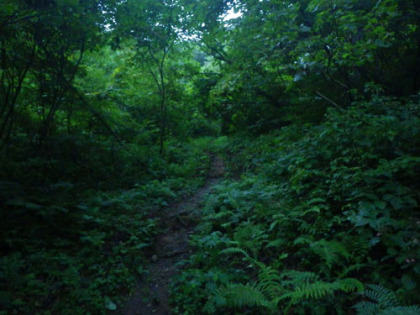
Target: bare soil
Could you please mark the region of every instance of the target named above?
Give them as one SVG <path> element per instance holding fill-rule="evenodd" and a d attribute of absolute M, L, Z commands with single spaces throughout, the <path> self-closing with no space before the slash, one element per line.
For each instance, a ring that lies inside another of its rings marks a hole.
<path fill-rule="evenodd" d="M 221 179 L 224 173 L 224 164 L 222 159 L 216 156 L 212 158 L 212 164 L 205 185 L 201 188 L 192 196 L 161 214 L 159 218 L 162 224 L 166 227 L 165 233 L 158 236 L 155 241 L 154 253 L 151 257 L 150 269 L 148 271 L 148 276 L 140 281 L 136 291 L 130 299 L 123 314 L 128 315 L 140 314 L 142 315 L 157 314 L 162 315 L 171 314 L 169 303 L 169 289 L 170 279 L 177 273 L 178 269 L 177 263 L 189 257 L 190 251 L 188 239 L 195 227 L 198 218 L 193 213 L 203 199 Z"/>

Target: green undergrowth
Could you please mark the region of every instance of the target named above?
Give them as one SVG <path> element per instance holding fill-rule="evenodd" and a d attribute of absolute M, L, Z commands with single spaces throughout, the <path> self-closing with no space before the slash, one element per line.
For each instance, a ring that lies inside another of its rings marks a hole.
<path fill-rule="evenodd" d="M 205 202 L 202 221 L 190 239 L 195 252 L 183 265 L 183 272 L 176 277 L 172 289 L 172 303 L 174 311 L 179 314 L 353 314 L 419 314 L 420 294 L 420 213 L 419 209 L 420 195 L 420 106 L 414 102 L 401 103 L 387 97 L 375 97 L 368 102 L 360 102 L 345 110 L 329 109 L 325 122 L 319 125 L 292 125 L 274 133 L 255 138 L 233 137 L 227 147 L 228 169 L 231 175 L 243 174 L 238 180 L 227 180 L 221 183 Z"/>
<path fill-rule="evenodd" d="M 97 142 L 85 143 L 77 148 L 79 153 L 84 152 L 76 161 L 64 156 L 65 139 L 47 158 L 29 155 L 23 162 L 20 158 L 11 159 L 10 155 L 21 156 L 20 148 L 10 148 L 8 157 L 3 158 L 8 167 L 0 169 L 4 178 L 0 181 L 1 220 L 0 225 L 1 242 L 0 275 L 0 314 L 103 314 L 110 311 L 121 312 L 128 297 L 132 291 L 138 278 L 146 273 L 154 236 L 161 231 L 155 214 L 166 209 L 195 191 L 204 181 L 209 168 L 210 158 L 205 150 L 209 145 L 211 138 L 200 138 L 185 143 L 167 142 L 165 158 L 157 155 L 157 148 L 150 146 L 148 153 L 144 148 L 126 144 L 108 155 L 101 151 L 110 145 Z M 39 167 L 43 167 L 48 171 L 40 178 Z M 26 173 L 21 168 L 22 162 L 26 165 Z M 94 167 L 102 163 L 106 169 Z M 85 178 L 81 180 L 81 174 L 86 174 Z M 107 161 L 100 161 L 100 155 Z M 54 160 L 54 154 L 60 159 Z M 78 167 L 81 161 L 86 163 Z M 55 161 L 66 164 L 58 165 Z M 93 171 L 88 173 L 91 166 Z"/>

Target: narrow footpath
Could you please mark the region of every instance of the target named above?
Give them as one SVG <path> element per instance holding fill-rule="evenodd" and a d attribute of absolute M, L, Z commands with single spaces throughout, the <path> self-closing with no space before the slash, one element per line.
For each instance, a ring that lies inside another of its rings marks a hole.
<path fill-rule="evenodd" d="M 194 211 L 206 195 L 210 193 L 213 187 L 221 180 L 224 173 L 224 164 L 222 159 L 216 156 L 212 158 L 212 165 L 205 185 L 194 194 L 184 201 L 174 206 L 162 214 L 159 219 L 166 229 L 164 233 L 158 236 L 155 242 L 155 249 L 152 257 L 148 276 L 141 280 L 136 291 L 130 299 L 124 312 L 125 315 L 130 315 L 139 314 L 144 315 L 155 314 L 164 315 L 171 314 L 169 304 L 169 285 L 171 277 L 178 271 L 177 263 L 189 257 L 190 253 L 189 244 L 188 240 L 196 225 L 198 218 L 194 215 Z"/>

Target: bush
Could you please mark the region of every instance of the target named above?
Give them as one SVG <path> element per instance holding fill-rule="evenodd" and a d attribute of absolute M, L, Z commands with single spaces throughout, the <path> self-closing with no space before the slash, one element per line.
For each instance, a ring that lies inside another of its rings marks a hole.
<path fill-rule="evenodd" d="M 420 177 L 420 106 L 411 102 L 403 104 L 387 97 L 373 97 L 370 101 L 360 102 L 345 110 L 329 109 L 325 123 L 315 126 L 305 125 L 285 127 L 279 132 L 246 141 L 237 138 L 230 142 L 230 170 L 243 172 L 239 182 L 224 182 L 208 200 L 205 207 L 206 215 L 192 240 L 197 252 L 196 257 L 205 256 L 200 260 L 192 258 L 186 263 L 191 268 L 200 268 L 204 271 L 214 268 L 229 275 L 228 284 L 219 282 L 217 290 L 209 291 L 201 284 L 199 297 L 193 298 L 184 295 L 201 274 L 190 277 L 188 282 L 178 282 L 176 300 L 181 309 L 204 309 L 211 313 L 220 313 L 234 310 L 245 314 L 280 310 L 296 314 L 321 313 L 333 310 L 338 314 L 348 313 L 361 296 L 355 293 L 363 289 L 362 283 L 375 283 L 382 287 L 394 290 L 400 305 L 419 303 L 420 289 L 419 285 L 420 271 L 419 253 L 420 223 L 419 205 Z M 217 251 L 209 250 L 208 235 L 216 236 Z M 240 269 L 244 273 L 233 273 L 231 269 Z"/>

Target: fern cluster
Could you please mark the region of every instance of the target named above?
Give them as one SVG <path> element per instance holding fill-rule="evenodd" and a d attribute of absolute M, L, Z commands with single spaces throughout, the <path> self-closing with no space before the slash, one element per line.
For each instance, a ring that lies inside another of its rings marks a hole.
<path fill-rule="evenodd" d="M 352 307 L 357 310 L 357 315 L 374 315 L 378 314 L 385 315 L 415 315 L 420 314 L 420 307 L 416 305 L 408 306 L 401 306 L 395 293 L 390 290 L 378 285 L 369 284 L 367 285 L 368 289 L 361 293 L 365 299 L 365 300 L 358 303 Z"/>
<path fill-rule="evenodd" d="M 246 260 L 258 269 L 258 281 L 253 283 L 241 284 L 234 284 L 230 283 L 223 287 L 217 290 L 212 298 L 208 300 L 205 310 L 213 310 L 217 307 L 221 307 L 225 306 L 242 308 L 246 306 L 251 307 L 262 307 L 273 312 L 282 307 L 286 312 L 294 305 L 306 300 L 314 300 L 321 299 L 328 295 L 332 296 L 337 291 L 350 292 L 363 290 L 363 286 L 358 280 L 350 278 L 343 279 L 339 279 L 333 282 L 322 281 L 317 274 L 310 272 L 306 272 L 294 270 L 286 270 L 281 273 L 273 268 L 249 256 L 247 252 L 239 248 L 229 248 L 223 251 L 223 253 L 235 254 L 239 253 L 244 255 Z"/>
<path fill-rule="evenodd" d="M 396 312 L 400 310 L 416 310 L 415 306 L 403 308 L 403 305 L 417 305 L 420 301 L 420 263 L 419 259 L 420 219 L 418 214 L 420 165 L 419 150 L 410 144 L 420 136 L 420 107 L 415 104 L 396 104 L 386 98 L 378 97 L 375 101 L 363 102 L 345 112 L 330 111 L 327 122 L 316 128 L 291 126 L 275 134 L 262 136 L 251 141 L 248 146 L 233 147 L 233 163 L 241 162 L 248 171 L 239 181 L 227 181 L 215 191 L 207 206 L 203 221 L 192 240 L 198 254 L 189 262 L 190 266 L 200 266 L 204 271 L 213 268 L 226 272 L 228 276 L 223 283 L 219 281 L 213 291 L 207 291 L 205 283 L 197 289 L 202 298 L 194 301 L 210 313 L 221 313 L 233 310 L 253 314 L 268 312 L 287 312 L 299 314 L 321 314 L 329 312 L 344 314 L 370 308 L 374 312 Z M 375 283 L 394 292 L 397 300 L 390 304 L 382 304 L 380 296 L 368 298 L 373 286 L 359 295 L 365 283 Z M 217 232 L 218 250 L 206 252 L 205 239 Z M 396 119 L 405 123 L 396 125 L 389 123 Z M 176 303 L 182 305 L 183 297 L 178 295 Z M 177 288 L 190 286 L 177 282 Z"/>

